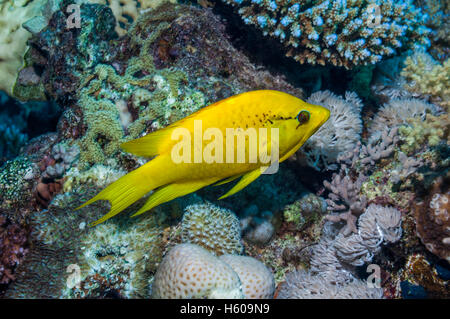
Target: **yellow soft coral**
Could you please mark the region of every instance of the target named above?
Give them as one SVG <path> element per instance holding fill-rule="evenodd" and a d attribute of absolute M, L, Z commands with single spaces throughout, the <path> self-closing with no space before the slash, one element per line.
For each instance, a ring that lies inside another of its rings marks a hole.
<path fill-rule="evenodd" d="M 426 143 L 430 146 L 437 146 L 441 141 L 445 141 L 450 144 L 449 128 L 448 124 L 450 120 L 448 112 L 438 116 L 434 116 L 428 113 L 425 121 L 419 118 L 411 118 L 407 120 L 408 124 L 399 128 L 399 132 L 404 144 L 400 147 L 402 151 L 408 154 L 416 150 L 420 149 L 421 146 Z"/>
<path fill-rule="evenodd" d="M 405 60 L 405 67 L 400 74 L 410 83 L 407 85 L 407 89 L 414 92 L 425 95 L 430 95 L 440 105 L 448 109 L 450 106 L 449 97 L 450 99 L 450 60 L 448 59 L 442 64 L 440 64 L 434 60 L 430 55 L 420 52 L 416 52 Z"/>

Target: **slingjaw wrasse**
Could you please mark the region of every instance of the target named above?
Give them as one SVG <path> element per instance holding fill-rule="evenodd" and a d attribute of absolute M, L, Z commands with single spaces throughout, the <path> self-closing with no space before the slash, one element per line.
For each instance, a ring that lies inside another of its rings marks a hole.
<path fill-rule="evenodd" d="M 296 152 L 310 136 L 316 132 L 328 119 L 330 114 L 329 110 L 321 106 L 309 104 L 291 95 L 282 92 L 270 90 L 260 90 L 240 94 L 210 105 L 167 127 L 121 145 L 124 150 L 139 156 L 154 157 L 151 161 L 124 176 L 110 185 L 84 204 L 80 208 L 99 200 L 108 200 L 111 204 L 111 210 L 92 225 L 98 224 L 114 216 L 153 190 L 146 203 L 133 216 L 141 214 L 161 204 L 190 193 L 211 184 L 224 184 L 241 177 L 240 181 L 221 198 L 229 196 L 239 191 L 256 179 L 273 163 L 268 160 L 274 158 L 274 152 L 277 153 L 277 162 L 282 162 Z M 239 133 L 242 138 L 239 144 Z"/>

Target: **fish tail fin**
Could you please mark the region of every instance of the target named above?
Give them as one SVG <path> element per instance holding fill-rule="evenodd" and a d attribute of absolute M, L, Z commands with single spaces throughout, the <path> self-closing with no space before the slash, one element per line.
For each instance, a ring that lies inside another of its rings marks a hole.
<path fill-rule="evenodd" d="M 217 177 L 208 179 L 187 182 L 179 183 L 173 183 L 165 186 L 158 189 L 150 196 L 145 204 L 132 217 L 138 216 L 139 215 L 161 204 L 196 191 L 197 190 L 213 183 L 217 181 Z"/>
<path fill-rule="evenodd" d="M 149 169 L 148 165 L 152 162 L 150 162 L 145 165 L 127 174 L 108 186 L 94 197 L 76 209 L 82 208 L 98 200 L 108 200 L 111 204 L 111 210 L 101 218 L 90 225 L 91 227 L 99 224 L 116 215 L 138 200 L 155 187 L 154 183 L 149 183 L 147 171 Z"/>

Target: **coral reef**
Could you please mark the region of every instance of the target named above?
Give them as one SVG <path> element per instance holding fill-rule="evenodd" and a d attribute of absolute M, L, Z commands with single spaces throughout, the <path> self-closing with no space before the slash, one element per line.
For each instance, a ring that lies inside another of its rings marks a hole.
<path fill-rule="evenodd" d="M 0 3 L 0 91 L 0 146 L 0 298 L 448 298 L 449 224 L 448 216 L 450 147 L 448 107 L 448 4 L 438 0 L 396 1 L 335 1 L 239 0 L 182 2 L 190 5 L 174 4 L 175 0 L 78 0 L 81 28 L 67 28 L 72 0 L 6 1 Z M 230 185 L 206 188 L 155 208 L 151 213 L 131 219 L 127 218 L 143 201 L 136 202 L 116 218 L 94 228 L 86 226 L 107 212 L 110 206 L 103 200 L 75 212 L 75 208 L 121 177 L 149 160 L 120 150 L 121 143 L 149 134 L 231 95 L 258 89 L 274 89 L 304 98 L 303 88 L 311 95 L 307 102 L 328 107 L 332 116 L 290 160 L 281 163 L 278 174 L 264 175 L 233 197 L 216 200 Z M 279 55 L 293 56 L 298 63 Z"/>
<path fill-rule="evenodd" d="M 240 254 L 244 251 L 241 242 L 241 230 L 238 218 L 232 211 L 216 206 L 207 202 L 202 204 L 196 204 L 186 207 L 181 224 L 181 230 L 182 242 L 196 244 L 203 247 L 210 252 L 218 256 L 226 254 Z"/>
<path fill-rule="evenodd" d="M 430 30 L 422 24 L 427 17 L 409 1 L 362 1 L 358 0 L 346 1 L 299 1 L 293 2 L 284 0 L 276 1 L 256 1 L 226 0 L 225 2 L 238 8 L 238 12 L 246 24 L 254 25 L 266 35 L 276 38 L 288 49 L 287 54 L 301 63 L 318 64 L 323 65 L 328 64 L 350 68 L 356 65 L 374 64 L 384 58 L 421 42 L 426 46 L 430 44 L 427 36 Z"/>

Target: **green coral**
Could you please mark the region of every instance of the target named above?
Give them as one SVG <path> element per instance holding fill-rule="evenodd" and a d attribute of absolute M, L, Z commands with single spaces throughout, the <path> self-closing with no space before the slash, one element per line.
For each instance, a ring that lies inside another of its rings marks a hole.
<path fill-rule="evenodd" d="M 143 39 L 136 34 L 140 19 L 136 25 L 130 30 L 132 44 L 140 47 L 139 55 L 129 59 L 124 75 L 119 75 L 113 67 L 109 65 L 100 64 L 95 67 L 94 72 L 85 75 L 78 103 L 83 111 L 85 123 L 87 127 L 86 133 L 79 142 L 81 151 L 80 158 L 82 164 L 102 163 L 116 154 L 120 148 L 120 144 L 128 140 L 136 138 L 148 129 L 148 124 L 152 122 L 152 128 L 157 129 L 165 126 L 194 112 L 207 103 L 203 93 L 188 87 L 181 89 L 179 83 L 188 83 L 186 74 L 180 70 L 174 69 L 167 69 L 157 70 L 154 65 L 152 55 L 149 48 L 162 31 L 168 28 L 169 23 L 161 23 L 147 38 Z M 127 107 L 130 102 L 132 107 L 139 112 L 137 118 L 133 123 Z M 144 69 L 147 75 L 140 76 Z M 124 104 L 124 108 L 120 108 L 119 104 Z M 148 89 L 154 87 L 153 91 Z"/>
<path fill-rule="evenodd" d="M 408 155 L 420 149 L 425 145 L 432 147 L 437 146 L 442 140 L 450 144 L 449 137 L 449 129 L 448 125 L 449 121 L 449 116 L 447 113 L 438 116 L 434 116 L 428 113 L 425 120 L 414 118 L 408 120 L 408 125 L 400 126 L 399 131 L 400 137 L 403 143 L 399 148 Z"/>
<path fill-rule="evenodd" d="M 285 220 L 294 224 L 296 228 L 300 230 L 308 224 L 312 223 L 316 223 L 322 219 L 322 214 L 326 213 L 326 202 L 319 197 L 311 193 L 309 193 L 293 203 L 293 204 L 286 206 L 283 212 Z"/>

